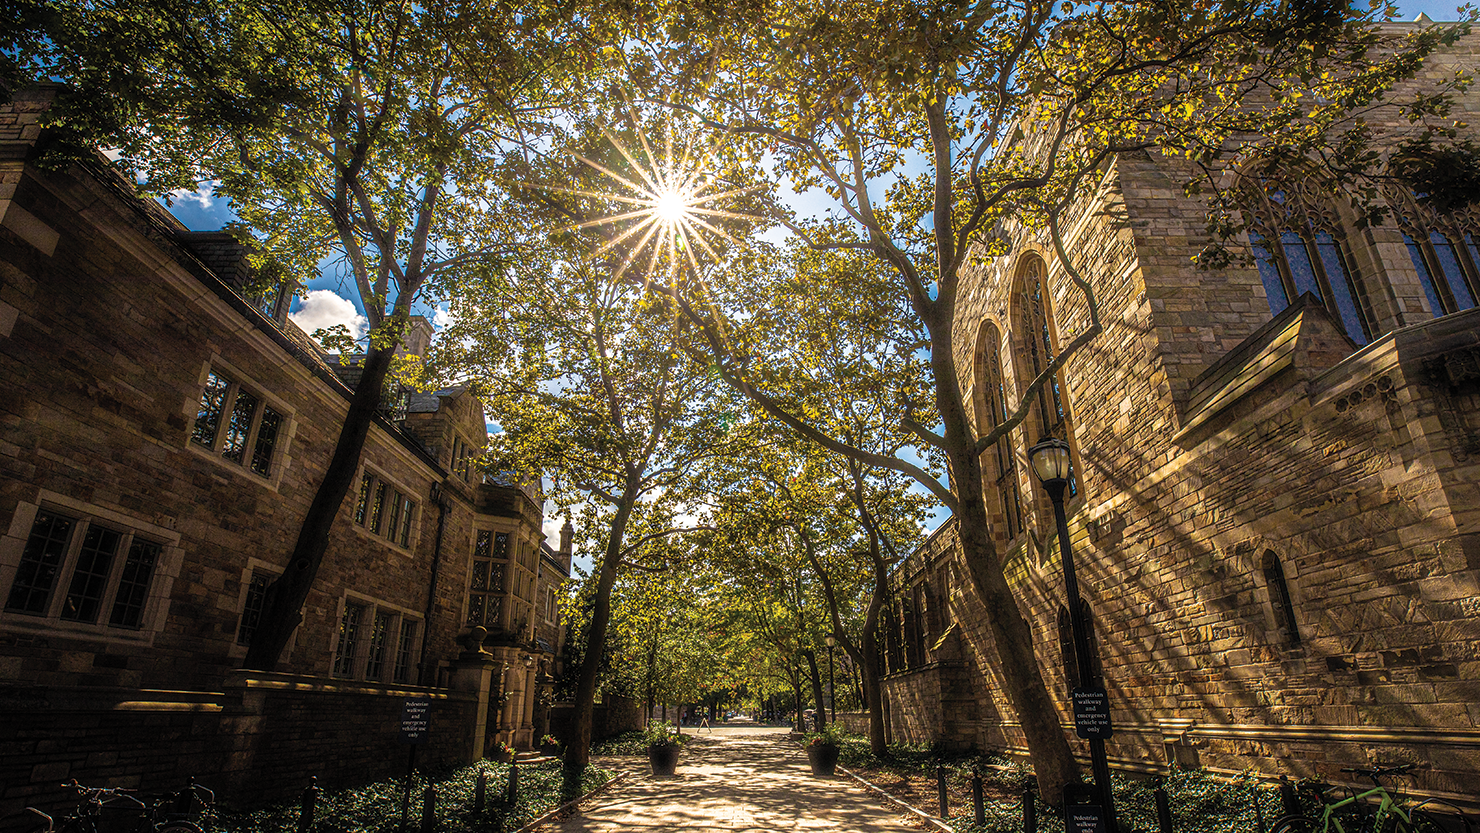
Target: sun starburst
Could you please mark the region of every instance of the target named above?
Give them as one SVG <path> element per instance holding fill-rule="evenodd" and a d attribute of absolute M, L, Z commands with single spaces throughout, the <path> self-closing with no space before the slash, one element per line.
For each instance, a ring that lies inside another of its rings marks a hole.
<path fill-rule="evenodd" d="M 561 187 L 551 189 L 626 208 L 571 225 L 571 230 L 595 229 L 602 240 L 591 255 L 594 260 L 613 254 L 620 258 L 613 276 L 619 280 L 635 267 L 640 270 L 645 284 L 656 279 L 676 285 L 685 271 L 699 280 L 701 256 L 711 262 L 720 260 L 721 241 L 736 242 L 723 221 L 757 222 L 761 218 L 725 208 L 737 198 L 764 188 L 760 185 L 734 186 L 719 178 L 715 169 L 729 137 L 696 130 L 682 131 L 669 118 L 661 121 L 662 147 L 656 150 L 641 129 L 635 129 L 637 148 L 629 147 L 613 130 L 603 130 L 603 136 L 625 164 L 607 164 L 578 153 L 575 158 L 610 181 L 611 189 L 602 191 Z M 632 126 L 643 123 L 630 108 Z"/>

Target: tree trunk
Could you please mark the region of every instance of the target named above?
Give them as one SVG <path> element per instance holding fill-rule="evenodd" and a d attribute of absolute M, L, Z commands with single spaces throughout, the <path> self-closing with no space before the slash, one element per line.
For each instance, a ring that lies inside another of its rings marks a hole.
<path fill-rule="evenodd" d="M 808 648 L 804 653 L 808 664 L 815 703 L 815 731 L 822 731 L 826 725 L 827 721 L 822 684 L 814 651 Z"/>
<path fill-rule="evenodd" d="M 302 610 L 327 551 L 332 525 L 352 487 L 366 440 L 383 397 L 383 388 L 396 347 L 377 349 L 372 341 L 365 358 L 361 378 L 356 387 L 332 457 L 301 525 L 296 543 L 283 573 L 266 588 L 262 612 L 243 663 L 243 668 L 260 671 L 274 671 L 302 616 Z"/>
<path fill-rule="evenodd" d="M 869 714 L 869 726 L 868 733 L 871 753 L 878 759 L 888 756 L 879 668 L 879 659 L 877 629 L 876 625 L 864 631 L 858 665 L 862 678 L 863 698 L 866 702 Z"/>
<path fill-rule="evenodd" d="M 635 501 L 635 486 L 629 484 L 613 519 L 607 547 L 600 569 L 586 649 L 578 675 L 574 707 L 575 712 L 574 731 L 564 760 L 562 793 L 569 799 L 581 794 L 581 778 L 589 761 L 594 712 L 594 699 L 601 658 L 604 651 L 610 615 L 611 594 L 615 582 L 624 533 Z"/>
<path fill-rule="evenodd" d="M 1046 687 L 1035 654 L 1031 629 L 1023 616 L 1005 576 L 991 532 L 981 487 L 980 459 L 975 452 L 975 441 L 957 380 L 950 335 L 951 322 L 933 322 L 931 364 L 935 378 L 936 400 L 941 417 L 952 489 L 958 500 L 956 511 L 961 550 L 975 592 L 985 606 L 985 621 L 999 658 L 998 668 L 1007 697 L 1020 721 L 1043 800 L 1052 805 L 1061 805 L 1064 786 L 1081 778 L 1060 722 L 1059 713 Z"/>

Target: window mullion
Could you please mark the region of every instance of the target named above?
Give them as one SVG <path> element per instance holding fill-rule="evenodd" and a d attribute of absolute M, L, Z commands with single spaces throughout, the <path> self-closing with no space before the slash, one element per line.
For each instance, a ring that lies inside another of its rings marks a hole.
<path fill-rule="evenodd" d="M 47 606 L 46 615 L 48 619 L 60 619 L 78 562 L 81 548 L 92 522 L 91 518 L 81 517 L 74 525 L 66 551 L 58 569 L 55 583 Z"/>
<path fill-rule="evenodd" d="M 134 535 L 131 531 L 124 531 L 120 536 L 99 603 L 98 624 L 111 624 L 112 607 L 115 601 L 121 577 L 131 549 Z"/>
<path fill-rule="evenodd" d="M 1441 260 L 1435 250 L 1429 234 L 1423 234 L 1419 241 L 1423 253 L 1429 268 L 1431 280 L 1441 301 L 1442 313 L 1447 314 L 1458 311 L 1458 305 L 1451 288 Z"/>
<path fill-rule="evenodd" d="M 212 448 L 213 453 L 223 454 L 226 439 L 230 432 L 231 416 L 234 412 L 235 404 L 240 387 L 236 382 L 230 382 L 222 401 L 221 417 L 217 429 L 216 438 Z"/>

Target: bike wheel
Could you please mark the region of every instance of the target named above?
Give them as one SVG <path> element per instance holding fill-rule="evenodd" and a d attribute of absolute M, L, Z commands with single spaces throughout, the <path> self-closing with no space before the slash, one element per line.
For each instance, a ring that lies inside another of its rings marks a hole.
<path fill-rule="evenodd" d="M 1413 833 L 1472 833 L 1473 828 L 1469 820 L 1457 808 L 1436 800 L 1431 800 L 1420 803 L 1410 811 L 1410 824 L 1408 828 Z"/>
<path fill-rule="evenodd" d="M 179 820 L 162 823 L 153 828 L 155 833 L 204 833 L 201 827 L 192 822 Z"/>
<path fill-rule="evenodd" d="M 1295 815 L 1283 817 L 1275 821 L 1270 833 L 1320 833 L 1321 829 L 1320 821 L 1312 817 Z"/>

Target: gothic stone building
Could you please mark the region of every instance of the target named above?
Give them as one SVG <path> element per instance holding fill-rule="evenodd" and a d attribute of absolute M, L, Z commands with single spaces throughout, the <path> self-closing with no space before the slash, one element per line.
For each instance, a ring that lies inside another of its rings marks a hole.
<path fill-rule="evenodd" d="M 34 165 L 49 89 L 23 93 L 0 111 L 0 817 L 12 818 L 25 805 L 60 807 L 62 781 L 168 790 L 194 776 L 231 798 L 262 799 L 294 794 L 316 775 L 324 785 L 383 777 L 405 762 L 397 725 L 407 696 L 432 699 L 430 740 L 420 760 L 432 766 L 477 760 L 496 738 L 526 747 L 543 730 L 551 676 L 560 673 L 562 634 L 552 596 L 570 570 L 569 528 L 561 552 L 545 547 L 538 489 L 482 476 L 471 460 L 487 443 L 481 403 L 460 389 L 408 396 L 373 425 L 353 488 L 335 523 L 326 558 L 290 647 L 275 674 L 239 670 L 268 582 L 281 571 L 347 411 L 353 368 L 336 366 L 290 321 L 282 298 L 244 298 L 242 250 L 225 234 L 188 232 L 156 203 L 136 198 L 129 183 L 101 159 L 55 171 Z M 425 348 L 431 330 L 423 320 L 408 341 L 413 353 Z"/>
<path fill-rule="evenodd" d="M 1173 764 L 1343 779 L 1341 767 L 1400 761 L 1420 762 L 1419 789 L 1458 800 L 1480 795 L 1480 297 L 1480 211 L 1439 216 L 1396 191 L 1397 222 L 1360 230 L 1340 205 L 1289 182 L 1277 187 L 1245 174 L 1251 265 L 1199 270 L 1190 260 L 1207 242 L 1201 205 L 1183 195 L 1177 167 L 1164 159 L 1140 153 L 1116 158 L 1070 223 L 1072 252 L 1098 294 L 1104 331 L 1038 396 L 1029 419 L 983 455 L 984 489 L 1001 553 L 1034 632 L 1049 688 L 1066 696 L 1075 674 L 1052 509 L 1027 464 L 1026 449 L 1048 434 L 1069 441 L 1076 473 L 1067 505 L 1081 591 L 1091 616 L 1113 717 L 1112 764 L 1147 771 Z M 948 522 L 895 571 L 885 687 L 890 728 L 896 738 L 1023 751 L 1020 725 L 1001 691 L 991 639 L 959 562 L 954 525 Z M 1088 308 L 1044 242 L 1024 235 L 1012 254 L 992 262 L 963 284 L 957 362 L 982 433 L 992 428 L 1061 343 L 1089 326 Z M 1425 75 L 1476 68 L 1480 39 L 1469 37 L 1425 66 Z M 1461 101 L 1461 119 L 1480 122 L 1480 96 Z"/>

